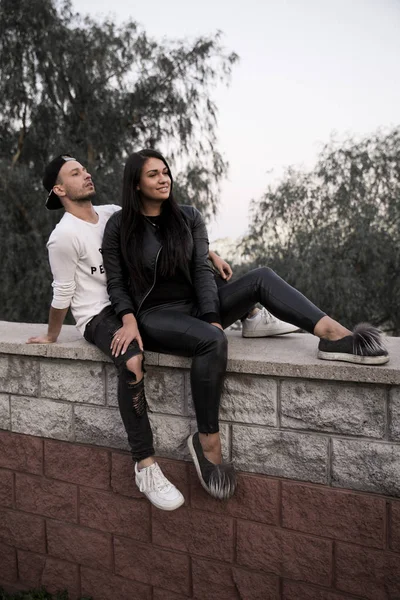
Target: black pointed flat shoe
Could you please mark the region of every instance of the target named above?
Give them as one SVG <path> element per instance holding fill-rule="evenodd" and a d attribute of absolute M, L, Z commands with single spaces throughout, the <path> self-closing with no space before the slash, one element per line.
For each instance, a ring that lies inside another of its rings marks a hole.
<path fill-rule="evenodd" d="M 216 499 L 225 500 L 233 496 L 236 488 L 236 474 L 232 463 L 215 464 L 210 462 L 204 455 L 199 438 L 198 432 L 188 437 L 188 448 L 196 468 L 197 473 L 201 484 L 208 493 Z"/>
<path fill-rule="evenodd" d="M 343 361 L 357 364 L 370 365 L 378 365 L 385 364 L 389 359 L 388 352 L 382 340 L 380 331 L 367 323 L 361 323 L 355 327 L 352 334 L 335 341 L 320 339 L 317 357 L 324 360 L 339 361 Z"/>

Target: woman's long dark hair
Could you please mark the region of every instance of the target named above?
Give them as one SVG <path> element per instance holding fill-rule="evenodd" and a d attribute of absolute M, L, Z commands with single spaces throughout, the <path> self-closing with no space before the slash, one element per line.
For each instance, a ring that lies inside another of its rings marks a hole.
<path fill-rule="evenodd" d="M 171 182 L 171 191 L 168 199 L 163 202 L 159 226 L 160 240 L 163 247 L 160 257 L 160 273 L 164 276 L 172 276 L 178 267 L 183 266 L 188 259 L 189 231 L 185 218 L 174 199 L 172 191 L 173 180 L 169 166 L 164 157 L 155 150 L 146 149 L 134 153 L 129 156 L 125 165 L 123 179 L 122 204 L 121 239 L 121 252 L 128 269 L 132 285 L 135 289 L 143 291 L 151 284 L 143 267 L 144 261 L 144 254 L 143 243 L 146 220 L 142 213 L 143 205 L 138 187 L 143 167 L 148 158 L 159 158 L 166 166 Z"/>

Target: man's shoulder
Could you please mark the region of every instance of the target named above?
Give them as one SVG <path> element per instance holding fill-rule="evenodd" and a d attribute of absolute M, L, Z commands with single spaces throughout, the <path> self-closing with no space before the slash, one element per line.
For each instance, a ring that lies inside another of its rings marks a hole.
<path fill-rule="evenodd" d="M 70 216 L 69 213 L 65 212 L 61 219 L 57 224 L 51 233 L 49 240 L 60 237 L 70 237 L 75 235 L 76 230 L 74 226 L 73 221 Z"/>
<path fill-rule="evenodd" d="M 98 214 L 104 215 L 104 216 L 109 218 L 115 214 L 121 211 L 121 207 L 117 205 L 113 204 L 108 204 L 106 205 L 98 205 L 94 206 L 95 209 Z"/>
<path fill-rule="evenodd" d="M 48 241 L 46 245 L 49 251 L 57 251 L 68 252 L 73 248 L 78 252 L 80 247 L 79 236 L 77 230 L 74 226 L 73 220 L 68 217 L 68 213 L 65 213 L 63 217 L 50 234 Z"/>

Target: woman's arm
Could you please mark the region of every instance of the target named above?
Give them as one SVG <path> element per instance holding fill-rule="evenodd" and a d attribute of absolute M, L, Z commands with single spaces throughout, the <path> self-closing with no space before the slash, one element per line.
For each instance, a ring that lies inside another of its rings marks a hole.
<path fill-rule="evenodd" d="M 107 278 L 107 290 L 115 313 L 122 318 L 123 314 L 135 313 L 133 303 L 128 288 L 127 280 L 129 275 L 124 267 L 123 259 L 120 247 L 120 225 L 121 213 L 119 212 L 110 218 L 105 228 L 102 246 L 103 260 Z"/>
<path fill-rule="evenodd" d="M 111 345 L 112 354 L 117 357 L 121 354 L 125 353 L 129 345 L 133 340 L 137 341 L 141 351 L 143 351 L 143 345 L 134 314 L 134 307 L 129 292 L 127 283 L 128 275 L 123 264 L 123 259 L 120 248 L 120 212 L 115 217 L 111 217 L 108 222 L 105 229 L 102 246 L 103 260 L 107 278 L 107 289 L 113 309 L 122 321 L 122 327 L 115 332 Z"/>

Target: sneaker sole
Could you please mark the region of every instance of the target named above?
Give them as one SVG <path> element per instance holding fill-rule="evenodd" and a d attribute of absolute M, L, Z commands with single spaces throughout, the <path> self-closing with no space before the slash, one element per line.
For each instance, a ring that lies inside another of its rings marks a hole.
<path fill-rule="evenodd" d="M 355 355 L 344 353 L 340 353 L 326 352 L 318 350 L 317 357 L 320 359 L 334 361 L 342 361 L 351 363 L 355 364 L 368 365 L 379 365 L 387 363 L 389 360 L 389 356 L 365 356 Z"/>
<path fill-rule="evenodd" d="M 196 469 L 197 474 L 201 484 L 204 489 L 210 494 L 210 491 L 202 476 L 201 470 L 193 444 L 193 434 L 188 438 L 187 442 L 188 448 Z"/>
<path fill-rule="evenodd" d="M 263 331 L 257 331 L 245 333 L 242 329 L 242 337 L 247 338 L 252 338 L 269 337 L 289 334 L 290 333 L 294 333 L 299 331 L 299 328 L 292 326 L 285 329 L 281 328 L 275 330 L 273 329 L 266 333 L 261 332 Z"/>
<path fill-rule="evenodd" d="M 161 505 L 151 499 L 145 492 L 141 492 L 149 501 L 152 505 L 161 510 L 168 511 L 172 511 L 177 509 L 183 505 L 185 501 L 185 500 L 182 494 L 182 496 L 176 504 L 166 507 L 165 505 Z M 137 482 L 135 478 L 135 482 L 137 486 L 138 487 L 139 487 Z"/>

